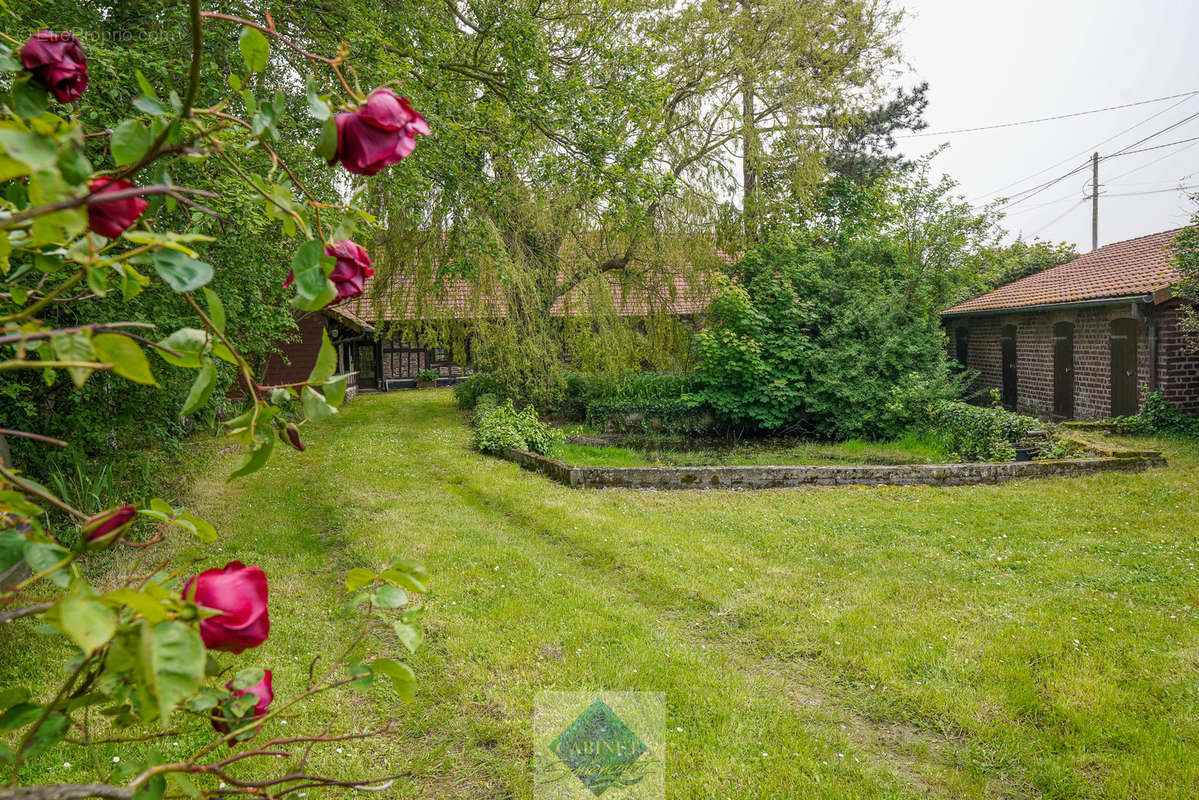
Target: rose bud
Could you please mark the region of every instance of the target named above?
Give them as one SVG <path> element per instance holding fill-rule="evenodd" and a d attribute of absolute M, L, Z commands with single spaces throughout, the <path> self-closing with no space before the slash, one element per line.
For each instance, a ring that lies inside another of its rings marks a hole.
<path fill-rule="evenodd" d="M 370 258 L 362 247 L 347 239 L 325 247 L 324 255 L 336 259 L 336 264 L 329 277 L 337 289 L 337 298 L 328 304 L 333 305 L 361 295 L 363 291 L 365 278 L 374 275 Z M 289 287 L 294 279 L 294 269 L 284 284 L 284 288 Z"/>
<path fill-rule="evenodd" d="M 281 431 L 285 441 L 295 449 L 301 452 L 305 451 L 306 447 L 300 439 L 299 430 L 298 426 L 293 423 L 288 423 L 285 428 Z"/>
<path fill-rule="evenodd" d="M 131 504 L 105 511 L 87 520 L 80 531 L 80 540 L 88 550 L 96 550 L 105 549 L 116 543 L 131 526 L 137 514 L 137 509 Z"/>
<path fill-rule="evenodd" d="M 141 197 L 133 196 L 114 200 L 94 200 L 87 205 L 89 226 L 91 231 L 111 239 L 117 238 L 138 219 L 148 206 L 148 202 Z M 101 177 L 90 181 L 89 186 L 91 192 L 100 196 L 106 193 L 135 188 L 129 180 L 114 180 L 108 177 Z"/>
<path fill-rule="evenodd" d="M 335 118 L 337 133 L 337 150 L 329 163 L 340 162 L 345 169 L 356 174 L 373 175 L 382 169 L 401 160 L 411 154 L 415 148 L 417 134 L 428 135 L 431 129 L 421 115 L 412 109 L 407 99 L 398 97 L 390 88 L 381 88 L 371 93 L 365 105 L 356 111 L 339 113 Z"/>
<path fill-rule="evenodd" d="M 264 673 L 264 679 L 253 686 L 243 690 L 234 690 L 232 681 L 225 686 L 230 690 L 235 698 L 248 694 L 254 695 L 257 699 L 251 719 L 256 720 L 265 715 L 273 698 L 272 673 L 268 668 Z M 219 708 L 214 713 L 212 719 L 213 728 L 222 733 L 229 733 L 231 729 L 229 723 L 232 721 L 239 728 L 249 720 L 231 720 L 219 715 Z"/>
<path fill-rule="evenodd" d="M 52 92 L 60 103 L 69 103 L 76 101 L 84 92 L 88 85 L 86 58 L 77 38 L 69 32 L 56 33 L 49 31 L 39 31 L 30 38 L 19 52 L 23 67 L 32 72 L 34 80 Z"/>
<path fill-rule="evenodd" d="M 200 621 L 200 634 L 205 646 L 210 649 L 238 653 L 261 644 L 267 639 L 269 632 L 269 618 L 267 606 L 268 584 L 264 573 L 259 567 L 248 567 L 234 560 L 221 569 L 207 570 L 187 581 L 183 588 L 183 596 L 202 607 L 224 612 Z"/>

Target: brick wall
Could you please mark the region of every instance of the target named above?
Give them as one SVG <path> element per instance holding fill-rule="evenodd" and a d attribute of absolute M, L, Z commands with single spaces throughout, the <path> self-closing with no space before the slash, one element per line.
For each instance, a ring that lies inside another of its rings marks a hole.
<path fill-rule="evenodd" d="M 1111 321 L 1133 317 L 1132 303 L 1053 312 L 1018 313 L 947 319 L 949 356 L 954 358 L 957 328 L 967 326 L 968 366 L 979 373 L 976 389 L 1002 388 L 1002 354 L 1001 333 L 1004 326 L 1016 326 L 1017 365 L 1017 404 L 1020 411 L 1048 418 L 1054 411 L 1054 366 L 1053 327 L 1061 321 L 1074 324 L 1074 416 L 1077 420 L 1111 417 Z M 1187 351 L 1180 335 L 1178 303 L 1168 303 L 1151 310 L 1137 327 L 1137 386 L 1141 395 L 1151 386 L 1150 325 L 1156 325 L 1158 333 L 1156 383 L 1170 403 L 1192 414 L 1199 414 L 1199 352 Z"/>

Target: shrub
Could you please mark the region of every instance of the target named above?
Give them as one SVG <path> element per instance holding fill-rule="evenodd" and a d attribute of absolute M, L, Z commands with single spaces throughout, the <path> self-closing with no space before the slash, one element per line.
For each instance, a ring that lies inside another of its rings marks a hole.
<path fill-rule="evenodd" d="M 908 285 L 895 282 L 883 254 L 839 250 L 817 242 L 777 240 L 758 246 L 733 267 L 709 310 L 709 327 L 696 336 L 695 406 L 709 406 L 722 422 L 770 431 L 785 429 L 838 439 L 892 439 L 917 422 L 927 404 L 957 397 L 960 380 L 951 377 L 945 356 L 944 339 L 936 316 L 911 307 Z"/>
<path fill-rule="evenodd" d="M 1190 416 L 1169 404 L 1162 393 L 1155 390 L 1146 394 L 1140 411 L 1135 415 L 1116 418 L 1112 421 L 1125 432 L 1135 434 L 1160 434 L 1199 438 L 1199 419 Z"/>
<path fill-rule="evenodd" d="M 497 454 L 508 448 L 525 450 L 547 456 L 554 456 L 565 439 L 561 431 L 551 428 L 540 421 L 534 409 L 530 405 L 518 412 L 509 399 L 500 404 L 489 401 L 478 403 L 473 417 L 474 427 L 474 444 L 481 452 Z"/>
<path fill-rule="evenodd" d="M 467 410 L 474 409 L 482 396 L 489 395 L 497 400 L 506 396 L 506 392 L 497 380 L 490 373 L 475 373 L 455 385 L 453 389 L 454 397 L 460 408 Z"/>
<path fill-rule="evenodd" d="M 425 368 L 418 371 L 417 376 L 417 381 L 423 383 L 428 383 L 437 381 L 440 376 L 436 370 L 429 368 Z"/>
<path fill-rule="evenodd" d="M 692 380 L 690 376 L 673 373 L 629 373 L 614 385 L 605 385 L 593 379 L 579 384 L 586 389 L 580 393 L 584 420 L 591 426 L 606 430 L 647 432 L 690 433 L 710 427 L 711 421 L 707 412 L 691 393 Z"/>
<path fill-rule="evenodd" d="M 946 449 L 967 460 L 1000 461 L 1015 460 L 1014 445 L 1042 423 L 1034 418 L 1016 414 L 999 407 L 980 407 L 961 402 L 945 401 L 930 405 L 927 416 L 929 423 L 934 433 L 941 438 Z"/>

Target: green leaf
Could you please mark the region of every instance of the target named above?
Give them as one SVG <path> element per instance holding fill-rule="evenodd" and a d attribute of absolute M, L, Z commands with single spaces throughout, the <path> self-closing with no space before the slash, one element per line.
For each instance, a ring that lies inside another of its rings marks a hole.
<path fill-rule="evenodd" d="M 0 718 L 0 731 L 19 729 L 35 721 L 42 714 L 42 706 L 24 702 L 20 702 L 9 708 Z"/>
<path fill-rule="evenodd" d="M 167 775 L 168 780 L 176 784 L 182 793 L 192 798 L 202 798 L 202 793 L 191 779 L 184 773 L 178 772 L 174 772 Z"/>
<path fill-rule="evenodd" d="M 152 137 L 150 131 L 143 123 L 136 119 L 126 119 L 115 127 L 110 137 L 110 151 L 117 166 L 126 166 L 139 160 L 147 153 L 152 143 Z"/>
<path fill-rule="evenodd" d="M 314 86 L 310 83 L 307 89 L 307 93 L 308 109 L 311 116 L 318 121 L 323 121 L 329 119 L 332 115 L 332 111 L 326 101 L 320 97 Z"/>
<path fill-rule="evenodd" d="M 100 361 L 111 364 L 115 373 L 135 382 L 150 385 L 157 385 L 148 361 L 141 347 L 133 340 L 123 335 L 104 333 L 92 337 L 92 344 Z"/>
<path fill-rule="evenodd" d="M 166 619 L 166 611 L 160 603 L 148 594 L 126 587 L 122 587 L 99 597 L 100 601 L 118 607 L 124 606 L 134 610 L 151 623 L 156 623 Z"/>
<path fill-rule="evenodd" d="M 181 354 L 177 356 L 159 349 L 155 351 L 166 362 L 175 366 L 191 368 L 201 368 L 201 354 L 207 343 L 207 334 L 204 330 L 192 328 L 181 328 L 159 342 L 161 346 Z"/>
<path fill-rule="evenodd" d="M 69 727 L 70 719 L 65 715 L 54 711 L 47 717 L 34 734 L 24 752 L 26 758 L 36 758 L 48 749 L 58 743 L 65 735 Z"/>
<path fill-rule="evenodd" d="M 265 68 L 269 54 L 269 43 L 265 36 L 255 28 L 244 27 L 239 37 L 239 48 L 246 66 L 251 72 L 260 72 Z"/>
<path fill-rule="evenodd" d="M 76 582 L 72 589 L 60 602 L 60 611 L 58 615 L 58 627 L 77 644 L 86 655 L 90 655 L 110 640 L 116 630 L 117 617 L 113 610 L 100 601 L 86 583 Z"/>
<path fill-rule="evenodd" d="M 320 135 L 317 146 L 317 152 L 320 157 L 327 162 L 332 162 L 336 156 L 338 143 L 338 134 L 336 124 L 333 117 L 329 117 L 322 123 Z"/>
<path fill-rule="evenodd" d="M 416 678 L 414 673 L 407 664 L 384 658 L 374 659 L 371 665 L 373 671 L 386 675 L 392 679 L 393 687 L 400 696 L 407 701 L 413 698 Z"/>
<path fill-rule="evenodd" d="M 139 88 L 143 95 L 158 100 L 157 95 L 154 88 L 145 77 L 141 70 L 135 70 L 135 78 Z"/>
<path fill-rule="evenodd" d="M 59 545 L 46 542 L 39 542 L 27 541 L 24 555 L 33 573 L 40 573 L 51 569 L 69 557 L 69 552 Z M 58 586 L 66 586 L 69 576 L 65 569 L 59 569 L 50 575 L 49 579 Z"/>
<path fill-rule="evenodd" d="M 305 415 L 309 420 L 317 422 L 337 413 L 337 409 L 330 405 L 322 394 L 318 393 L 311 387 L 305 386 L 302 392 L 301 399 Z"/>
<path fill-rule="evenodd" d="M 209 317 L 218 331 L 224 333 L 226 325 L 226 313 L 222 302 L 217 294 L 207 286 L 204 290 L 204 294 L 209 313 Z"/>
<path fill-rule="evenodd" d="M 163 249 L 156 252 L 153 257 L 153 264 L 160 277 L 170 285 L 173 290 L 180 293 L 192 291 L 206 285 L 213 278 L 213 268 L 208 263 L 197 260 L 177 250 Z"/>
<path fill-rule="evenodd" d="M 315 310 L 324 306 L 315 304 L 326 300 L 327 290 L 333 288 L 335 298 L 337 292 L 327 277 L 334 259 L 324 256 L 324 244 L 321 240 L 313 239 L 306 242 L 299 247 L 293 259 L 292 266 L 297 297 L 297 305 L 306 310 Z"/>
<path fill-rule="evenodd" d="M 186 513 L 180 513 L 172 523 L 183 527 L 188 530 L 199 539 L 206 542 L 213 542 L 217 540 L 218 536 L 214 526 L 205 519 Z"/>
<path fill-rule="evenodd" d="M 373 681 L 374 672 L 366 664 L 354 663 L 347 668 L 348 674 L 354 678 L 349 685 L 356 689 L 364 689 L 369 687 Z"/>
<path fill-rule="evenodd" d="M 4 572 L 16 564 L 23 558 L 26 541 L 22 533 L 12 526 L 4 529 L 0 530 L 0 572 Z M 0 503 L 6 502 L 6 497 L 0 497 Z"/>
<path fill-rule="evenodd" d="M 264 466 L 268 460 L 273 447 L 274 437 L 269 435 L 264 438 L 256 440 L 235 471 L 229 476 L 229 480 L 253 473 Z"/>
<path fill-rule="evenodd" d="M 52 167 L 57 159 L 57 152 L 53 137 L 44 137 L 7 128 L 0 128 L 0 148 L 10 157 L 21 165 L 20 170 L 15 175 L 10 174 L 11 168 L 0 174 L 5 180 L 22 175 Z"/>
<path fill-rule="evenodd" d="M 164 725 L 173 709 L 194 694 L 200 687 L 204 674 L 205 660 L 205 649 L 197 631 L 182 622 L 164 621 L 152 626 L 143 626 L 143 657 L 148 653 L 149 663 L 147 672 L 152 676 L 153 688 L 158 700 L 159 713 Z"/>
<path fill-rule="evenodd" d="M 308 382 L 318 384 L 323 382 L 334 374 L 337 364 L 337 353 L 329 337 L 327 329 L 322 329 L 322 341 L 316 362 L 308 378 Z"/>
<path fill-rule="evenodd" d="M 233 690 L 245 690 L 256 685 L 264 680 L 265 674 L 262 668 L 254 667 L 250 667 L 239 671 L 231 681 Z"/>
<path fill-rule="evenodd" d="M 144 113 L 154 116 L 163 116 L 169 113 L 165 107 L 156 99 L 145 96 L 138 96 L 133 101 L 133 106 Z"/>
<path fill-rule="evenodd" d="M 393 627 L 401 643 L 411 652 L 415 652 L 421 645 L 423 641 L 423 633 L 421 629 L 414 625 L 403 622 L 395 622 Z"/>
<path fill-rule="evenodd" d="M 385 583 L 378 586 L 372 598 L 372 602 L 377 606 L 384 608 L 396 608 L 401 607 L 407 604 L 408 600 L 407 594 L 399 587 Z"/>
<path fill-rule="evenodd" d="M 341 376 L 327 380 L 323 387 L 323 391 L 327 402 L 334 408 L 338 408 L 343 404 L 346 392 L 348 376 Z"/>
<path fill-rule="evenodd" d="M 217 372 L 215 364 L 209 359 L 205 359 L 191 387 L 181 410 L 181 416 L 188 416 L 208 402 L 215 386 Z"/>
<path fill-rule="evenodd" d="M 356 567 L 349 570 L 346 575 L 345 581 L 345 585 L 347 592 L 353 592 L 371 583 L 376 579 L 376 575 L 372 572 L 364 568 Z"/>
<path fill-rule="evenodd" d="M 71 334 L 62 334 L 54 336 L 51 341 L 53 351 L 59 361 L 91 362 L 94 354 L 89 331 L 84 330 Z M 77 387 L 83 386 L 93 369 L 85 367 L 69 367 L 68 371 Z"/>
<path fill-rule="evenodd" d="M 6 710 L 10 707 L 19 703 L 26 703 L 30 698 L 30 692 L 27 688 L 21 687 L 13 687 L 0 690 L 0 709 Z"/>
<path fill-rule="evenodd" d="M 16 79 L 13 84 L 11 93 L 14 111 L 23 119 L 33 119 L 45 112 L 49 105 L 49 94 L 46 89 L 31 79 Z"/>

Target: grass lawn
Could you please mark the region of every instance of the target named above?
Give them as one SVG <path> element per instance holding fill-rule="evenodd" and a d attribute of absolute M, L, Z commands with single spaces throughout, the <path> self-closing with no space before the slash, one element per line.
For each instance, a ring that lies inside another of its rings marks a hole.
<path fill-rule="evenodd" d="M 263 566 L 272 581 L 272 638 L 250 658 L 273 669 L 279 695 L 299 686 L 312 655 L 333 652 L 354 630 L 336 614 L 344 569 L 361 563 L 381 567 L 392 553 L 423 559 L 434 577 L 425 620 L 428 646 L 411 661 L 421 681 L 416 702 L 403 706 L 384 689 L 312 701 L 287 730 L 335 719 L 342 728 L 395 718 L 401 732 L 384 740 L 316 751 L 311 766 L 345 776 L 405 773 L 386 797 L 481 798 L 531 796 L 531 709 L 536 690 L 652 690 L 666 693 L 667 791 L 670 798 L 1194 798 L 1199 781 L 1199 445 L 1138 440 L 1166 451 L 1168 470 L 959 488 L 897 487 L 659 493 L 572 490 L 469 449 L 470 435 L 448 392 L 435 390 L 361 397 L 307 435 L 308 452 L 279 454 L 262 473 L 231 485 L 224 482 L 237 454 L 217 451 L 195 480 L 190 504 L 224 531 L 221 556 Z M 44 674 L 53 654 L 24 621 L 2 632 L 0 686 Z M 85 780 L 96 769 L 67 745 L 30 765 L 27 778 Z M 115 744 L 100 750 L 98 767 L 104 771 L 142 745 Z M 186 542 L 169 547 L 180 558 L 194 552 Z M 133 558 L 163 558 L 152 549 Z"/>
<path fill-rule="evenodd" d="M 749 440 L 736 444 L 715 443 L 701 446 L 692 441 L 684 447 L 672 447 L 668 445 L 626 446 L 600 446 L 568 443 L 562 446 L 558 458 L 573 465 L 619 467 L 628 466 L 780 465 L 826 464 L 912 464 L 945 463 L 953 460 L 948 452 L 930 437 L 911 435 L 892 442 L 867 442 L 860 440 L 840 442 L 826 442 L 791 440 Z"/>

